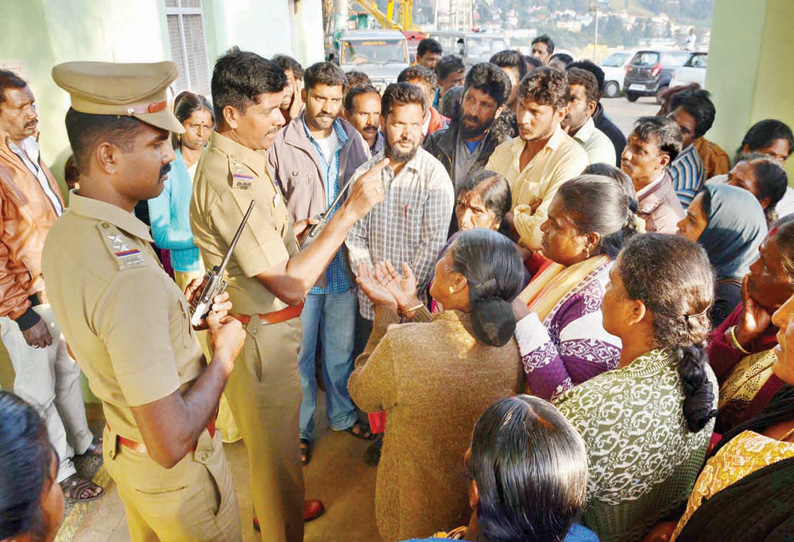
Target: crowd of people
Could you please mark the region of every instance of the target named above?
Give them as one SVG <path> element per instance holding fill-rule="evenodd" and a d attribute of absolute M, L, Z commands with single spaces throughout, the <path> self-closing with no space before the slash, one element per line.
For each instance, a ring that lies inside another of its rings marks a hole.
<path fill-rule="evenodd" d="M 105 490 L 74 469 L 74 455 L 100 455 L 122 499 L 132 540 L 241 540 L 244 528 L 222 443 L 242 438 L 247 450 L 254 526 L 263 541 L 302 541 L 305 523 L 323 515 L 324 503 L 306 498 L 302 467 L 312 461 L 320 386 L 329 428 L 370 442 L 364 461 L 378 467 L 374 518 L 382 540 L 591 541 L 785 540 L 794 530 L 794 240 L 785 163 L 794 150 L 791 128 L 775 119 L 751 125 L 733 158 L 705 137 L 718 113 L 708 91 L 693 86 L 668 89 L 658 115 L 641 117 L 625 136 L 599 103 L 605 75 L 595 63 L 555 53 L 552 39 L 540 36 L 528 56 L 509 49 L 469 68 L 430 38 L 418 44 L 417 63 L 380 91 L 363 72 L 345 72 L 331 61 L 304 67 L 287 55 L 266 58 L 234 48 L 215 62 L 209 98 L 184 91 L 170 105 L 167 91 L 178 75 L 174 63 L 67 62 L 53 67 L 52 78 L 72 99 L 65 121 L 73 156 L 67 164 L 68 205 L 39 152 L 38 114 L 31 86 L 12 72 L 0 70 L 0 330 L 16 374 L 14 392 L 0 391 L 0 540 L 52 541 L 60 525 L 64 499 L 96 501 Z M 217 270 L 229 252 L 225 291 L 215 296 L 206 315 L 193 315 L 206 270 Z M 103 406 L 106 424 L 101 438 L 88 429 L 80 382 L 81 369 Z"/>

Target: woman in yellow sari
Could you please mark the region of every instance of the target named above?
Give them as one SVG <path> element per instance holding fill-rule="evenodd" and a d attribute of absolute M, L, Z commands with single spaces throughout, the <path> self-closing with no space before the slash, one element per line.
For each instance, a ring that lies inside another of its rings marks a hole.
<path fill-rule="evenodd" d="M 620 353 L 620 340 L 604 330 L 601 321 L 601 305 L 612 262 L 625 241 L 637 232 L 638 222 L 632 210 L 633 188 L 629 182 L 621 183 L 601 175 L 584 175 L 565 182 L 554 197 L 548 211 L 548 219 L 541 226 L 543 255 L 554 262 L 534 278 L 519 297 L 526 305 L 526 309 L 516 308 L 518 322 L 516 333 L 531 394 L 553 401 L 568 389 L 618 365 Z"/>

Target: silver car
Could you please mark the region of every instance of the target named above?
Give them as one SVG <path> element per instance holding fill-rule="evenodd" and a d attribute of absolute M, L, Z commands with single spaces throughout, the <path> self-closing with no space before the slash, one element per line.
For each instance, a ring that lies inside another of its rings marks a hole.
<path fill-rule="evenodd" d="M 400 72 L 409 66 L 409 57 L 406 37 L 401 32 L 394 30 L 354 30 L 343 33 L 339 40 L 339 46 L 338 57 L 340 65 L 345 72 L 356 70 L 366 73 L 381 93 L 388 84 L 396 82 Z"/>

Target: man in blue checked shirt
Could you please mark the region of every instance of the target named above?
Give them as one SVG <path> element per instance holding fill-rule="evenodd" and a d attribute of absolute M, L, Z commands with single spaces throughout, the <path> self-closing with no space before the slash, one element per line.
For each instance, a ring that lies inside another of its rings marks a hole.
<path fill-rule="evenodd" d="M 274 180 L 280 183 L 293 222 L 315 218 L 326 210 L 358 167 L 369 159 L 369 147 L 352 125 L 339 118 L 347 80 L 342 69 L 329 61 L 311 65 L 305 72 L 302 94 L 305 110 L 279 133 L 268 155 L 268 167 Z M 352 277 L 343 245 L 308 295 L 301 316 L 303 333 L 299 359 L 299 371 L 303 392 L 300 416 L 300 433 L 302 461 L 306 465 L 311 457 L 311 445 L 317 394 L 315 371 L 315 356 L 320 345 L 326 392 L 327 415 L 331 429 L 348 432 L 355 437 L 370 440 L 373 434 L 359 421 L 347 389 L 347 381 L 353 367 L 355 317 L 358 306 Z"/>
<path fill-rule="evenodd" d="M 674 189 L 684 209 L 688 208 L 697 193 L 702 189 L 706 179 L 706 169 L 703 162 L 694 145 L 694 141 L 704 135 L 711 127 L 715 118 L 715 108 L 708 91 L 701 89 L 687 90 L 674 94 L 670 102 L 670 112 L 668 117 L 675 121 L 681 130 L 683 149 L 676 159 L 671 164 L 668 169 L 672 180 Z"/>

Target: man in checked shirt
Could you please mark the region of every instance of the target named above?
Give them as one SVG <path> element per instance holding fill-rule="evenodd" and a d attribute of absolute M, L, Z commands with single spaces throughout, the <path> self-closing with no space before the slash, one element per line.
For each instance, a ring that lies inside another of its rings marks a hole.
<path fill-rule="evenodd" d="M 380 172 L 385 193 L 384 199 L 352 227 L 346 239 L 352 270 L 356 272 L 360 264 L 371 265 L 383 261 L 389 261 L 399 270 L 404 262 L 411 267 L 417 279 L 418 296 L 427 303 L 427 286 L 440 251 L 446 240 L 448 225 L 453 212 L 454 192 L 450 178 L 442 164 L 420 146 L 423 138 L 422 123 L 428 107 L 424 93 L 417 87 L 404 82 L 387 86 L 382 98 L 382 120 L 386 143 L 385 148 L 360 167 L 353 176 L 355 180 L 386 156 L 391 163 Z M 373 326 L 374 308 L 366 295 L 358 291 L 360 317 L 357 322 L 355 356 L 362 352 Z"/>

